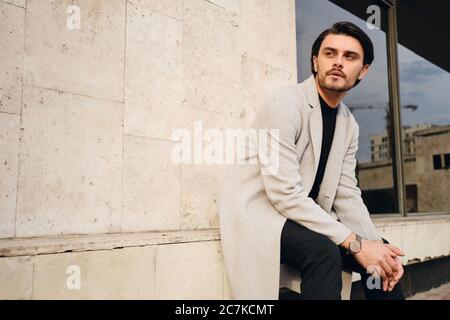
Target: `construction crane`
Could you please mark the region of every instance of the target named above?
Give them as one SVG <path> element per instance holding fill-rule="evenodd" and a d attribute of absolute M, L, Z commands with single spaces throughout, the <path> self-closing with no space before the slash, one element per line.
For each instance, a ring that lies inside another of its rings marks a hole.
<path fill-rule="evenodd" d="M 348 106 L 349 110 L 352 112 L 357 109 L 357 110 L 366 109 L 385 109 L 389 111 L 389 105 L 385 106 L 381 106 L 363 105 L 351 105 L 353 106 Z M 410 110 L 415 111 L 419 108 L 418 107 L 417 105 L 407 104 L 409 105 L 402 106 L 402 108 L 407 109 L 412 109 Z"/>

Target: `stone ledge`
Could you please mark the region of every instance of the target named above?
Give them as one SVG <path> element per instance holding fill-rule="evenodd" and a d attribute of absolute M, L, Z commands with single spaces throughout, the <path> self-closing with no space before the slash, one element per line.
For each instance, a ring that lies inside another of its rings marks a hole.
<path fill-rule="evenodd" d="M 51 254 L 67 252 L 74 252 L 100 250 L 108 250 L 127 247 L 132 247 L 154 245 L 206 241 L 213 241 L 220 240 L 219 228 L 214 229 L 207 229 L 184 231 L 174 231 L 135 233 L 111 234 L 87 235 L 74 235 L 30 238 L 0 239 L 0 257 L 29 256 L 44 254 Z"/>
<path fill-rule="evenodd" d="M 422 224 L 439 223 L 445 222 L 446 223 L 450 222 L 450 214 L 444 213 L 446 214 L 413 214 L 405 217 L 401 216 L 397 216 L 389 217 L 385 215 L 378 217 L 375 215 L 370 215 L 376 227 L 392 226 L 396 225 L 400 226 L 401 225 Z"/>
<path fill-rule="evenodd" d="M 83 235 L 75 235 L 44 237 L 0 239 L 0 257 L 27 256 L 68 252 L 74 252 L 100 250 L 107 250 L 119 248 L 166 244 L 205 241 L 215 241 L 220 240 L 220 232 L 218 228 L 208 229 L 177 231 L 146 232 L 113 234 Z M 450 214 L 438 214 L 434 215 L 418 215 L 403 217 L 398 216 L 392 217 L 372 217 L 377 228 L 411 225 L 450 223 Z"/>

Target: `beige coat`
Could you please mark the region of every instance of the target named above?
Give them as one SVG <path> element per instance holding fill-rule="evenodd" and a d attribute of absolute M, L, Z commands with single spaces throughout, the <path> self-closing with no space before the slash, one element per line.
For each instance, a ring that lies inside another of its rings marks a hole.
<path fill-rule="evenodd" d="M 316 204 L 308 195 L 313 184 L 320 157 L 322 136 L 322 119 L 319 98 L 313 75 L 302 83 L 280 87 L 276 89 L 256 116 L 250 127 L 257 129 L 279 129 L 279 169 L 275 173 L 263 175 L 261 170 L 266 168 L 262 161 L 252 164 L 243 164 L 227 165 L 219 205 L 221 239 L 226 271 L 233 299 L 278 299 L 280 272 L 280 240 L 282 228 L 287 218 L 327 236 L 337 244 L 343 242 L 352 231 L 368 239 L 381 239 L 370 218 L 368 210 L 362 200 L 355 176 L 356 161 L 355 156 L 358 146 L 359 126 L 345 104 L 341 103 L 338 109 L 334 137 Z M 249 158 L 255 156 L 250 153 Z"/>

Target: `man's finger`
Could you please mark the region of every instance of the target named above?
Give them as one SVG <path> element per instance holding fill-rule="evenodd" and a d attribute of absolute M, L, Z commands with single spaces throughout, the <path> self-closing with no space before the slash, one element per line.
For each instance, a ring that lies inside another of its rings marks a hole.
<path fill-rule="evenodd" d="M 385 292 L 387 289 L 389 280 L 386 273 L 380 265 L 371 265 L 373 266 L 369 266 L 366 271 L 374 277 L 377 278 L 381 279 L 382 283 L 382 288 Z"/>
<path fill-rule="evenodd" d="M 389 286 L 389 281 L 390 280 L 386 279 L 384 280 L 383 281 L 383 291 L 387 291 Z"/>
<path fill-rule="evenodd" d="M 389 264 L 385 261 L 381 261 L 380 264 L 382 268 L 385 272 L 386 276 L 386 278 L 390 278 L 392 277 L 394 273 L 393 270 Z"/>
<path fill-rule="evenodd" d="M 396 274 L 397 272 L 398 264 L 396 260 L 390 256 L 389 255 L 386 257 L 386 261 L 392 269 L 393 270 L 393 274 L 392 276 Z"/>
<path fill-rule="evenodd" d="M 398 257 L 394 260 L 396 260 L 397 266 L 397 271 L 393 279 L 392 278 L 390 282 L 389 280 L 389 286 L 388 290 L 391 291 L 393 290 L 395 286 L 399 281 L 403 275 L 404 273 L 403 265 L 402 265 L 401 261 Z"/>
<path fill-rule="evenodd" d="M 403 251 L 391 244 L 386 244 L 388 248 L 392 250 L 396 255 L 404 256 L 405 255 Z"/>
<path fill-rule="evenodd" d="M 391 291 L 392 291 L 395 286 L 398 282 L 399 281 L 392 280 L 390 282 L 389 280 L 388 290 Z"/>
<path fill-rule="evenodd" d="M 404 273 L 403 265 L 402 264 L 400 259 L 398 258 L 396 259 L 397 265 L 397 270 L 396 274 L 394 278 L 397 281 L 399 281 L 403 275 Z"/>
<path fill-rule="evenodd" d="M 380 265 L 375 265 L 377 266 L 372 266 L 371 268 L 367 269 L 368 272 L 377 277 L 380 277 L 381 279 L 385 279 L 387 278 L 387 274 L 386 273 Z"/>

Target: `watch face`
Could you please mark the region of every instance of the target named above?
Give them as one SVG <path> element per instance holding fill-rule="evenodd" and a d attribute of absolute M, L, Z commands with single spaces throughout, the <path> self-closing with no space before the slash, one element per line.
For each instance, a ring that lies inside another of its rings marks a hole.
<path fill-rule="evenodd" d="M 355 253 L 359 252 L 361 249 L 361 242 L 359 241 L 352 241 L 350 244 L 350 250 Z"/>

